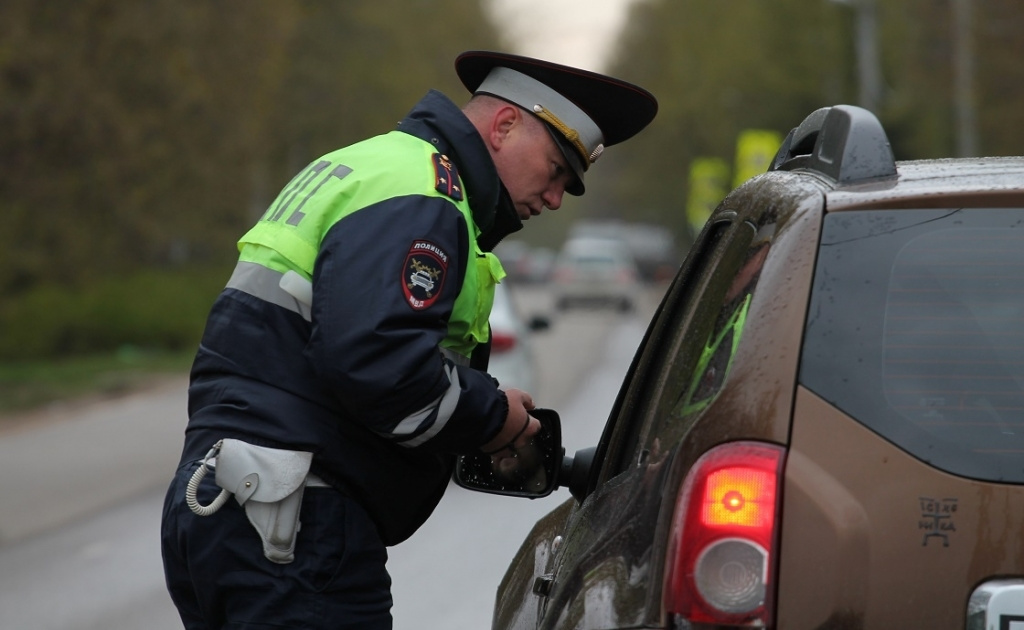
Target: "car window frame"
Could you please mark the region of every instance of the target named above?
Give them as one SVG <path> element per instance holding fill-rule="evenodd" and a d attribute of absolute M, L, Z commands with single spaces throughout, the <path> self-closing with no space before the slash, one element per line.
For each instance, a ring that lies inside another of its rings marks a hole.
<path fill-rule="evenodd" d="M 711 283 L 721 274 L 708 275 L 707 271 L 716 267 L 732 252 L 746 252 L 756 233 L 756 227 L 732 211 L 719 213 L 705 225 L 659 306 L 638 349 L 609 417 L 594 460 L 601 468 L 592 472 L 588 494 L 597 487 L 645 462 L 648 449 L 639 447 L 647 442 L 651 426 L 655 421 L 653 395 L 664 387 L 663 368 L 686 338 L 697 309 L 704 308 L 702 299 Z M 745 257 L 736 255 L 737 261 L 729 276 L 730 280 Z"/>
<path fill-rule="evenodd" d="M 940 204 L 848 209 L 826 215 L 822 230 L 822 247 L 836 245 L 857 246 L 868 241 L 864 235 L 845 233 L 838 229 L 840 221 L 899 220 L 893 226 L 866 236 L 876 240 L 894 233 L 895 244 L 884 248 L 881 254 L 870 257 L 886 272 L 865 276 L 882 278 L 872 314 L 859 318 L 856 330 L 870 340 L 865 351 L 851 352 L 852 344 L 839 343 L 831 335 L 827 353 L 822 352 L 824 335 L 822 331 L 839 324 L 826 324 L 834 306 L 824 310 L 817 305 L 829 302 L 825 279 L 842 287 L 835 279 L 838 275 L 849 285 L 859 270 L 849 271 L 835 263 L 836 256 L 818 256 L 808 304 L 818 317 L 805 326 L 798 383 L 855 421 L 910 455 L 945 473 L 986 482 L 1020 483 L 1022 479 L 1016 462 L 1002 460 L 994 455 L 970 457 L 969 441 L 958 441 L 920 427 L 888 398 L 884 368 L 858 372 L 872 375 L 862 381 L 851 379 L 839 369 L 829 369 L 829 362 L 859 363 L 884 365 L 891 294 L 894 275 L 905 252 L 914 250 L 910 246 L 946 232 L 958 232 L 961 238 L 973 231 L 1004 231 L 1013 227 L 1024 204 L 1010 208 L 975 201 L 975 205 L 950 209 Z M 950 395 L 946 390 L 938 389 L 929 396 L 942 397 Z M 844 250 L 845 258 L 852 258 L 858 250 Z M 961 330 L 953 329 L 948 334 L 957 335 Z M 957 424 L 952 419 L 942 419 L 951 424 Z M 818 357 L 827 355 L 825 362 Z"/>

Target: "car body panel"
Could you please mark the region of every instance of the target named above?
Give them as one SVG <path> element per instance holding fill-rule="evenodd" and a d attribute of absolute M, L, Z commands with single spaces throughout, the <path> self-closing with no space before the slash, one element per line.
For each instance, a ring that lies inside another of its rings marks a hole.
<path fill-rule="evenodd" d="M 849 209 L 977 206 L 979 194 L 989 198 L 985 203 L 993 207 L 1024 207 L 1024 194 L 1021 190 L 1021 173 L 1024 169 L 1024 157 L 986 157 L 967 160 L 956 159 L 898 162 L 898 177 L 884 180 L 840 188 L 829 192 L 827 204 L 829 211 Z"/>
<path fill-rule="evenodd" d="M 1018 574 L 1024 565 L 1024 540 L 1018 528 L 1024 521 L 1024 486 L 981 482 L 944 473 L 912 457 L 802 387 L 798 391 L 792 439 L 787 460 L 780 552 L 778 623 L 779 628 L 866 627 L 963 628 L 969 596 L 979 583 L 1000 576 Z M 942 580 L 927 579 L 941 574 Z"/>
<path fill-rule="evenodd" d="M 799 196 L 787 198 L 788 205 L 750 197 L 749 189 L 725 201 L 714 219 L 726 232 L 723 246 L 746 247 L 757 235 L 771 246 L 763 261 L 765 282 L 753 294 L 742 342 L 736 350 L 736 373 L 728 375 L 716 399 L 699 414 L 702 431 L 688 436 L 683 432 L 662 447 L 663 433 L 649 431 L 638 436 L 616 435 L 611 421 L 604 441 L 616 442 L 624 452 L 614 457 L 630 462 L 614 472 L 610 465 L 600 472 L 608 476 L 580 506 L 573 503 L 560 531 L 555 519 L 528 536 L 501 588 L 500 603 L 513 594 L 529 593 L 535 579 L 554 575 L 549 597 L 530 596 L 542 600 L 542 628 L 600 628 L 657 627 L 663 617 L 660 587 L 664 552 L 676 495 L 686 471 L 702 452 L 739 434 L 784 444 L 788 437 L 799 344 L 813 264 L 823 199 L 820 189 L 809 185 Z M 719 279 L 683 276 L 666 294 L 666 302 L 689 300 L 683 288 L 702 294 L 716 292 Z M 619 407 L 633 415 L 642 403 L 629 398 L 648 396 L 653 383 L 645 382 L 639 365 Z M 532 558 L 557 535 L 564 536 L 558 553 L 553 555 L 551 567 L 540 567 Z M 507 611 L 499 603 L 500 628 L 530 627 L 514 610 L 529 608 L 521 605 Z M 658 343 L 649 343 L 637 363 L 656 362 L 670 349 Z M 716 269 L 720 252 L 710 251 L 708 265 Z M 796 178 L 783 177 L 789 190 L 800 185 Z M 685 321 L 665 323 L 685 330 L 691 325 Z M 698 299 L 692 304 L 700 309 L 705 302 Z M 790 268 L 784 271 L 775 268 L 779 263 Z"/>
<path fill-rule="evenodd" d="M 518 551 L 497 590 L 500 595 L 496 600 L 494 616 L 494 627 L 512 630 L 524 630 L 536 628 L 539 620 L 542 606 L 545 600 L 534 592 L 536 580 L 552 573 L 554 560 L 561 548 L 561 535 L 576 503 L 573 499 L 568 499 L 537 522 Z"/>

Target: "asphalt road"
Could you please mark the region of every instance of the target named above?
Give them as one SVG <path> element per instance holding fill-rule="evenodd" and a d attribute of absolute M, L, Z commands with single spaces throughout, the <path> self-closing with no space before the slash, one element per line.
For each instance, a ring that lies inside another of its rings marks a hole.
<path fill-rule="evenodd" d="M 0 443 L 0 628 L 18 630 L 168 630 L 181 627 L 163 587 L 158 544 L 159 512 L 165 486 L 177 462 L 186 415 L 185 376 L 116 400 L 48 408 L 2 424 Z M 565 489 L 539 501 L 495 497 L 452 488 L 429 523 L 409 541 L 392 549 L 389 567 L 394 579 L 396 630 L 429 627 L 489 628 L 494 591 L 505 567 L 535 519 L 569 497 Z M 595 444 L 612 401 L 656 301 L 656 291 L 649 304 L 629 318 L 612 312 L 579 312 L 553 317 L 551 329 L 534 337 L 541 386 L 534 394 L 537 404 L 560 410 L 568 452 Z M 524 314 L 551 314 L 549 298 L 543 290 L 523 290 L 516 297 Z"/>

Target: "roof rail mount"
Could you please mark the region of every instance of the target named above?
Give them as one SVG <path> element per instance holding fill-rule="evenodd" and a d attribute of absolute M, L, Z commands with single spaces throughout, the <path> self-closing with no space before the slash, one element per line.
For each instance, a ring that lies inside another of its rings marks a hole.
<path fill-rule="evenodd" d="M 836 105 L 818 109 L 805 118 L 799 126 L 790 131 L 772 162 L 769 171 L 806 169 L 815 171 L 841 184 L 849 184 L 865 180 L 896 176 L 895 161 L 887 135 L 877 117 L 867 109 L 849 105 Z"/>

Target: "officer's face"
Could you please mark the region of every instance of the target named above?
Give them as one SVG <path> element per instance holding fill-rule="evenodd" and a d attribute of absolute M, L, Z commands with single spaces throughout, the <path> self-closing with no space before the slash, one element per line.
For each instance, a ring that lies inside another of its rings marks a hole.
<path fill-rule="evenodd" d="M 523 111 L 510 131 L 501 150 L 495 156 L 495 162 L 500 176 L 510 194 L 520 218 L 524 220 L 541 213 L 544 208 L 554 210 L 560 207 L 565 189 L 574 176 L 563 155 L 541 121 Z"/>

